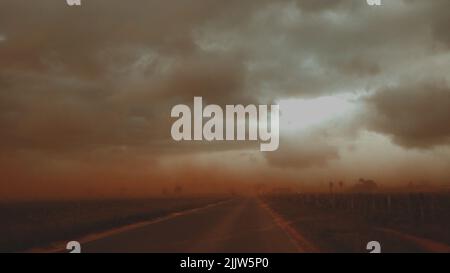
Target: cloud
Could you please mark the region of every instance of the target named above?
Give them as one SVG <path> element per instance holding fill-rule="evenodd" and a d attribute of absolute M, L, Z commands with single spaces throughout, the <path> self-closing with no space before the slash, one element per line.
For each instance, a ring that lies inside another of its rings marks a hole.
<path fill-rule="evenodd" d="M 437 0 L 431 5 L 427 5 L 424 7 L 430 20 L 432 32 L 435 40 L 446 45 L 448 50 L 450 47 L 450 35 L 448 31 L 448 26 L 450 23 L 450 16 L 449 12 L 447 12 L 450 8 L 450 2 L 443 0 Z M 416 0 L 415 4 L 420 1 Z"/>
<path fill-rule="evenodd" d="M 234 53 L 218 55 L 203 52 L 196 47 L 192 32 L 198 26 L 214 18 L 218 20 L 224 16 L 237 23 L 256 7 L 258 3 L 214 3 L 210 1 L 182 2 L 175 4 L 156 1 L 137 1 L 131 4 L 120 1 L 95 1 L 75 10 L 51 1 L 42 1 L 38 4 L 20 1 L 3 1 L 0 5 L 2 28 L 11 38 L 0 52 L 1 117 L 0 122 L 2 127 L 0 147 L 10 150 L 20 150 L 27 149 L 59 154 L 83 153 L 98 150 L 112 150 L 122 147 L 156 155 L 178 150 L 183 151 L 193 145 L 173 145 L 170 136 L 170 110 L 173 105 L 181 103 L 191 103 L 194 95 L 199 95 L 212 103 L 243 103 L 257 100 L 255 95 L 244 92 L 245 76 L 244 61 Z M 15 20 L 12 13 L 24 19 L 19 21 Z M 40 9 L 45 10 L 46 16 L 42 16 Z"/>
<path fill-rule="evenodd" d="M 384 7 L 376 10 L 358 1 L 319 1 L 303 0 L 279 2 L 265 1 L 234 1 L 218 2 L 202 0 L 191 3 L 167 3 L 159 1 L 137 1 L 132 4 L 117 0 L 100 0 L 86 3 L 81 9 L 71 9 L 49 0 L 33 3 L 23 0 L 0 2 L 0 31 L 9 38 L 0 51 L 1 123 L 3 129 L 1 146 L 7 149 L 31 149 L 60 153 L 117 147 L 139 148 L 157 154 L 175 151 L 169 135 L 171 122 L 167 114 L 173 104 L 192 102 L 193 95 L 202 95 L 207 103 L 265 103 L 285 97 L 314 97 L 345 92 L 359 92 L 377 88 L 400 73 L 413 73 L 409 69 L 415 65 L 410 56 L 420 56 L 422 62 L 432 64 L 435 53 L 429 31 L 439 43 L 447 42 L 446 31 L 442 31 L 448 18 L 448 1 L 438 1 L 434 4 L 422 1 L 406 1 L 388 4 Z"/>
<path fill-rule="evenodd" d="M 341 5 L 346 1 L 340 0 L 333 1 L 321 0 L 296 0 L 295 2 L 298 6 L 301 9 L 308 12 L 319 12 L 329 10 L 337 7 Z"/>
<path fill-rule="evenodd" d="M 391 136 L 394 142 L 404 147 L 429 148 L 439 145 L 444 145 L 450 143 L 450 108 L 450 87 L 444 82 L 421 82 L 416 84 L 408 83 L 399 86 L 383 88 L 365 100 L 369 107 L 369 112 L 366 125 L 373 130 Z"/>

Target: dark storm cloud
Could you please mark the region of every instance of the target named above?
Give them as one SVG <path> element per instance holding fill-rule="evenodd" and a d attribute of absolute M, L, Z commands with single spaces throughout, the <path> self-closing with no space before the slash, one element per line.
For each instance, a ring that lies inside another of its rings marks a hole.
<path fill-rule="evenodd" d="M 446 51 L 439 46 L 448 44 L 449 1 L 387 1 L 382 8 L 368 7 L 364 1 L 328 1 L 308 0 L 286 1 L 222 1 L 200 0 L 178 1 L 143 1 L 103 0 L 85 1 L 81 8 L 70 8 L 61 0 L 2 0 L 0 4 L 0 50 L 0 145 L 2 151 L 39 154 L 80 159 L 91 152 L 101 154 L 105 160 L 123 150 L 124 157 L 155 156 L 168 153 L 240 148 L 250 146 L 218 144 L 206 146 L 175 144 L 170 137 L 170 109 L 174 104 L 191 103 L 194 95 L 202 95 L 207 103 L 232 104 L 265 103 L 288 97 L 314 97 L 345 92 L 364 92 L 378 89 L 387 82 L 396 82 L 400 76 L 413 75 L 419 70 L 424 79 L 435 73 L 444 77 L 450 73 L 448 66 L 435 67 L 435 57 Z M 286 148 L 267 160 L 282 166 L 299 167 L 320 165 L 336 156 L 334 149 L 324 141 L 301 149 L 297 154 Z M 377 130 L 387 134 L 399 135 L 400 143 L 419 143 L 419 133 L 408 127 L 393 128 L 378 118 L 391 110 L 382 100 L 378 104 L 374 96 Z M 414 121 L 392 116 L 393 120 L 407 124 Z M 418 57 L 422 67 L 416 67 Z"/>
<path fill-rule="evenodd" d="M 201 1 L 181 1 L 176 3 L 159 1 L 94 1 L 84 3 L 81 9 L 68 8 L 63 1 L 49 1 L 32 2 L 19 0 L 0 2 L 0 33 L 5 33 L 9 39 L 2 41 L 0 53 L 1 119 L 2 128 L 0 145 L 8 150 L 27 149 L 61 153 L 107 150 L 113 147 L 139 148 L 139 153 L 158 153 L 172 149 L 170 135 L 170 109 L 174 104 L 191 102 L 194 95 L 203 95 L 206 101 L 222 104 L 228 102 L 241 103 L 253 99 L 244 90 L 245 73 L 242 58 L 236 54 L 217 55 L 203 52 L 196 47 L 192 32 L 196 27 L 209 21 L 224 18 L 238 24 L 262 2 L 249 1 L 244 3 L 233 1 L 223 2 Z"/>
<path fill-rule="evenodd" d="M 250 69 L 249 80 L 253 92 L 259 92 L 269 97 L 291 96 L 300 97 L 312 97 L 343 92 L 351 92 L 375 88 L 398 72 L 399 67 L 406 73 L 413 63 L 412 56 L 418 55 L 433 56 L 435 52 L 435 45 L 443 39 L 436 34 L 440 22 L 449 16 L 439 10 L 446 10 L 447 2 L 439 1 L 435 4 L 430 2 L 410 2 L 398 1 L 386 2 L 382 8 L 369 7 L 364 1 L 274 1 L 265 8 L 260 8 L 238 29 L 230 28 L 227 24 L 209 25 L 204 27 L 201 37 L 206 41 L 212 41 L 223 46 L 214 52 L 226 53 L 233 51 L 242 51 L 247 55 L 246 63 Z"/>
<path fill-rule="evenodd" d="M 438 17 L 433 21 L 433 32 L 437 40 L 443 43 L 448 47 L 446 48 L 450 48 L 450 32 L 448 31 L 448 27 L 450 24 L 450 14 L 448 11 L 450 8 L 450 4 L 448 1 L 444 4 L 440 4 L 442 5 L 442 9 L 441 9 L 434 14 L 434 15 Z"/>
<path fill-rule="evenodd" d="M 338 7 L 340 5 L 346 1 L 344 0 L 338 0 L 334 1 L 324 0 L 296 0 L 295 2 L 298 6 L 301 9 L 305 11 L 312 11 L 314 12 L 327 10 Z M 349 1 L 346 2 L 352 2 L 353 0 Z"/>
<path fill-rule="evenodd" d="M 195 49 L 191 33 L 194 28 L 215 18 L 220 18 L 224 16 L 229 20 L 235 20 L 238 24 L 255 5 L 254 0 L 243 3 L 235 1 L 217 2 L 200 0 L 194 1 L 180 1 L 176 3 L 163 1 L 149 1 L 139 0 L 132 3 L 119 0 L 102 0 L 85 2 L 82 8 L 68 8 L 64 1 L 46 0 L 33 3 L 22 0 L 16 1 L 1 1 L 0 6 L 0 22 L 1 30 L 8 36 L 8 42 L 4 45 L 0 56 L 1 64 L 12 68 L 45 69 L 51 64 L 58 64 L 72 72 L 78 72 L 91 77 L 104 70 L 104 64 L 97 59 L 99 52 L 112 48 L 119 48 L 125 45 L 149 47 L 159 52 L 176 55 L 192 53 Z"/>
<path fill-rule="evenodd" d="M 369 128 L 378 132 L 391 136 L 394 141 L 398 144 L 407 147 L 429 148 L 438 145 L 450 144 L 450 101 L 450 87 L 444 82 L 431 82 L 429 83 L 405 84 L 400 86 L 382 89 L 375 94 L 369 97 L 366 101 L 369 106 L 369 116 L 367 120 Z"/>

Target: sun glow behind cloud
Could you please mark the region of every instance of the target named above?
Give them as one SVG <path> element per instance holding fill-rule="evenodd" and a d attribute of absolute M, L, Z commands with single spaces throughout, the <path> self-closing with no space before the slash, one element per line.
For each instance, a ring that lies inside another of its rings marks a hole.
<path fill-rule="evenodd" d="M 356 97 L 351 94 L 342 94 L 344 95 L 330 96 L 326 96 L 310 99 L 282 99 L 277 102 L 280 106 L 280 132 L 291 133 L 306 130 L 334 120 L 340 118 L 344 118 L 351 115 L 355 112 L 357 106 L 352 101 Z"/>

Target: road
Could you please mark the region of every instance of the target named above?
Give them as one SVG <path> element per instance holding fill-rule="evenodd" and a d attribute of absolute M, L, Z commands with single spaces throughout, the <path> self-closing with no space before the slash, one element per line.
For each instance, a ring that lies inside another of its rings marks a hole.
<path fill-rule="evenodd" d="M 205 252 L 222 253 L 226 252 L 241 253 L 257 252 L 262 253 L 289 253 L 301 251 L 294 238 L 286 232 L 272 214 L 256 199 L 240 199 L 226 202 L 217 205 L 178 215 L 165 220 L 152 223 L 87 242 L 82 245 L 83 252 L 103 252 L 164 253 L 200 253 Z"/>

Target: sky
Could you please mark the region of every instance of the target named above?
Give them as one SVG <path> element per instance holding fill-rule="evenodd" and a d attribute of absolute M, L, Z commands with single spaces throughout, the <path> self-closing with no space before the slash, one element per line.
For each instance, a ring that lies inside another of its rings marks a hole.
<path fill-rule="evenodd" d="M 221 1 L 211 0 L 159 1 L 84 0 L 81 7 L 70 7 L 60 0 L 2 0 L 0 4 L 0 178 L 0 199 L 92 198 L 159 195 L 180 185 L 186 193 L 202 193 L 243 191 L 263 185 L 274 187 L 289 185 L 319 187 L 338 180 L 350 185 L 361 177 L 373 179 L 382 186 L 400 186 L 411 182 L 450 186 L 450 2 L 446 0 L 388 0 L 379 7 L 369 7 L 364 0 L 273 0 Z M 257 144 L 250 142 L 176 142 L 171 137 L 171 108 L 178 104 L 192 105 L 194 96 L 202 96 L 205 104 L 280 104 L 280 148 L 274 152 L 260 152 Z"/>

